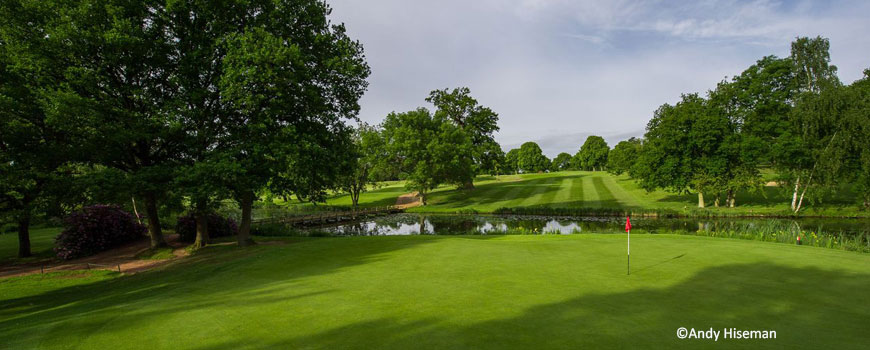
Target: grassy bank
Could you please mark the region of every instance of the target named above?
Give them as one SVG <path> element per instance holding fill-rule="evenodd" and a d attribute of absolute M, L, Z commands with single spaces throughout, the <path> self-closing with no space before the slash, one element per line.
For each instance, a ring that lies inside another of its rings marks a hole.
<path fill-rule="evenodd" d="M 207 349 L 321 348 L 450 349 L 605 348 L 696 348 L 700 347 L 777 348 L 861 348 L 869 340 L 865 326 L 870 323 L 870 255 L 810 247 L 751 241 L 668 235 L 640 235 L 632 238 L 632 276 L 625 276 L 625 236 L 607 235 L 553 236 L 443 237 L 435 236 L 325 238 L 296 238 L 283 245 L 263 245 L 244 249 L 228 246 L 207 248 L 175 266 L 131 276 L 108 273 L 24 277 L 0 280 L 0 336 L 6 349 L 90 349 L 94 348 Z M 776 340 L 679 340 L 675 333 L 678 327 L 760 329 L 777 331 Z"/>
<path fill-rule="evenodd" d="M 573 171 L 542 174 L 534 174 L 479 177 L 475 183 L 476 188 L 472 190 L 458 190 L 451 186 L 442 186 L 429 195 L 429 205 L 411 210 L 419 212 L 468 212 L 493 213 L 502 208 L 533 208 L 539 211 L 550 209 L 562 212 L 574 211 L 581 213 L 606 212 L 611 209 L 671 213 L 696 216 L 793 215 L 789 208 L 791 194 L 777 187 L 765 187 L 759 192 L 742 192 L 737 194 L 737 208 L 713 208 L 712 196 L 707 195 L 709 209 L 697 209 L 697 196 L 693 194 L 678 194 L 662 191 L 646 192 L 626 175 L 616 176 L 603 172 L 587 172 Z M 825 198 L 821 204 L 808 205 L 799 215 L 820 216 L 866 216 L 870 214 L 857 206 L 850 193 L 845 190 L 839 194 Z M 387 186 L 361 194 L 361 206 L 379 206 L 391 204 L 402 193 L 407 192 L 402 183 L 392 183 Z M 328 199 L 328 205 L 347 206 L 351 204 L 349 196 L 339 195 Z"/>

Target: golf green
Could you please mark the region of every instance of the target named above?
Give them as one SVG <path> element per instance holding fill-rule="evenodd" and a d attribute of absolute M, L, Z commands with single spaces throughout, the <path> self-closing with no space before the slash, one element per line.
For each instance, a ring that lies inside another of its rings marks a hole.
<path fill-rule="evenodd" d="M 870 341 L 870 255 L 828 249 L 752 241 L 669 235 L 632 235 L 632 275 L 626 275 L 625 236 L 588 234 L 564 236 L 442 236 L 295 238 L 243 249 L 232 246 L 212 246 L 165 268 L 126 277 L 109 272 L 79 272 L 0 279 L 0 338 L 4 349 L 284 349 L 317 348 L 458 349 L 632 348 L 715 347 L 774 348 L 861 348 Z M 678 339 L 679 327 L 701 330 L 729 328 L 776 331 L 776 339 Z"/>

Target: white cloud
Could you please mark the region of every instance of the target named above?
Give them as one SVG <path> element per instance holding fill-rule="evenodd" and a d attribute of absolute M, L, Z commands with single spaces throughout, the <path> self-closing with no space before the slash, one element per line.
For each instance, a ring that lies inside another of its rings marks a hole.
<path fill-rule="evenodd" d="M 431 89 L 468 85 L 479 102 L 499 112 L 501 129 L 496 138 L 504 145 L 518 144 L 528 140 L 540 140 L 549 156 L 562 151 L 575 152 L 585 134 L 630 136 L 644 128 L 653 111 L 661 104 L 675 102 L 683 92 L 704 92 L 727 75 L 735 75 L 766 54 L 788 55 L 789 42 L 796 36 L 825 36 L 831 38 L 833 63 L 839 65 L 841 78 L 848 83 L 860 77 L 870 58 L 870 22 L 863 19 L 870 5 L 860 1 L 831 4 L 823 2 L 727 1 L 696 1 L 676 5 L 674 1 L 512 0 L 462 1 L 458 0 L 426 1 L 394 0 L 369 1 L 331 0 L 334 20 L 346 23 L 350 35 L 363 43 L 372 71 L 369 90 L 362 102 L 361 119 L 377 124 L 389 111 L 403 111 L 426 105 L 424 99 Z"/>

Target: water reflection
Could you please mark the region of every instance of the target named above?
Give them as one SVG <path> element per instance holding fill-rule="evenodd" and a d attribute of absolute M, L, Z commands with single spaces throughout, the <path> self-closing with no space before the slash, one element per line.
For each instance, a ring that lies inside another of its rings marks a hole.
<path fill-rule="evenodd" d="M 624 217 L 570 217 L 510 216 L 410 214 L 406 213 L 377 218 L 372 220 L 316 228 L 312 230 L 324 231 L 336 235 L 410 235 L 427 234 L 450 235 L 533 234 L 615 233 L 623 232 Z M 860 234 L 870 232 L 870 220 L 838 219 L 794 219 L 738 218 L 690 219 L 658 218 L 632 218 L 634 230 L 651 233 L 677 230 L 693 232 L 700 231 L 758 231 L 771 232 L 779 230 L 799 230 L 817 232 Z"/>

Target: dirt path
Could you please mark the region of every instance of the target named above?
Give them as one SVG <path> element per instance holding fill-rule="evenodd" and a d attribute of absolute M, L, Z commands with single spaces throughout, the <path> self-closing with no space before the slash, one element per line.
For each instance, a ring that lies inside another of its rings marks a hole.
<path fill-rule="evenodd" d="M 404 194 L 398 197 L 396 201 L 395 206 L 401 209 L 405 209 L 415 207 L 422 205 L 422 199 L 419 194 L 416 190 L 415 192 Z"/>
<path fill-rule="evenodd" d="M 66 261 L 48 260 L 19 264 L 0 266 L 0 278 L 26 275 L 47 272 L 93 269 L 112 270 L 119 270 L 124 273 L 136 273 L 167 264 L 187 255 L 186 244 L 178 241 L 178 235 L 167 235 L 166 238 L 174 256 L 168 259 L 154 260 L 136 259 L 137 255 L 149 249 L 150 241 L 146 239 L 125 245 L 118 248 L 87 257 Z"/>

